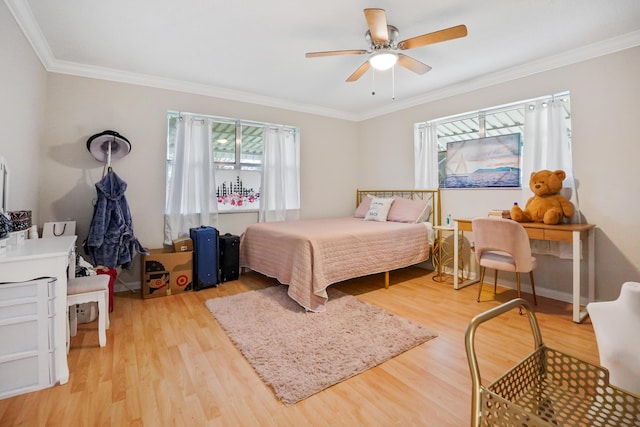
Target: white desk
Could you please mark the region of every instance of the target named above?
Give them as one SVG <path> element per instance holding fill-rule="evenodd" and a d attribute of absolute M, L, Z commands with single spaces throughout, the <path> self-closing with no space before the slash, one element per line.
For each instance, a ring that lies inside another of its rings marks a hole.
<path fill-rule="evenodd" d="M 594 235 L 595 225 L 591 224 L 570 224 L 548 225 L 540 223 L 521 223 L 525 229 L 530 239 L 568 242 L 572 243 L 572 261 L 573 285 L 572 292 L 573 314 L 573 322 L 580 323 L 588 314 L 586 309 L 581 310 L 580 298 L 581 294 L 581 274 L 580 269 L 581 257 L 580 244 L 582 240 L 588 240 L 588 253 L 587 257 L 588 269 L 588 302 L 595 300 L 595 239 Z M 455 235 L 459 232 L 472 231 L 471 219 L 455 219 L 454 224 L 456 230 Z M 458 255 L 459 249 L 458 239 L 454 239 L 454 271 L 458 272 Z M 458 283 L 457 274 L 454 274 L 454 288 L 457 289 L 478 282 L 478 280 L 470 280 L 463 283 Z"/>
<path fill-rule="evenodd" d="M 71 262 L 75 266 L 75 248 L 76 236 L 62 236 L 57 237 L 28 240 L 21 244 L 8 246 L 6 253 L 0 255 L 0 282 L 19 282 L 41 277 L 53 277 L 57 279 L 55 288 L 53 334 L 55 342 L 54 363 L 55 368 L 51 376 L 52 381 L 50 385 L 67 383 L 69 378 L 66 350 L 67 330 L 67 304 L 66 300 L 67 288 L 67 268 Z"/>

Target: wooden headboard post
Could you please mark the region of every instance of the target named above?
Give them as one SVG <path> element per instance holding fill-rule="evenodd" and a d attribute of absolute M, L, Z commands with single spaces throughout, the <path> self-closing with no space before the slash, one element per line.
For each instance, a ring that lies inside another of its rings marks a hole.
<path fill-rule="evenodd" d="M 439 189 L 432 190 L 370 190 L 356 189 L 356 209 L 366 195 L 370 195 L 376 197 L 403 197 L 408 199 L 431 200 L 432 206 L 432 216 L 433 220 L 431 221 L 433 225 L 442 225 L 441 216 L 440 190 Z"/>

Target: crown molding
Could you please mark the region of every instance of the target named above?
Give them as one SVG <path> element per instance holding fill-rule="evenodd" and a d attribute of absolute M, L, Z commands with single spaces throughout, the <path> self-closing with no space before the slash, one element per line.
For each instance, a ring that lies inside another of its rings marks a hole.
<path fill-rule="evenodd" d="M 354 115 L 346 112 L 324 108 L 308 104 L 295 103 L 277 98 L 262 96 L 256 94 L 185 81 L 129 72 L 120 70 L 94 66 L 66 61 L 54 60 L 46 69 L 50 72 L 64 74 L 150 87 L 185 93 L 214 97 L 238 102 L 242 102 L 305 113 L 330 117 L 352 121 L 359 119 Z"/>
<path fill-rule="evenodd" d="M 400 102 L 396 101 L 392 107 L 375 110 L 358 117 L 358 121 L 362 121 L 442 99 L 466 93 L 498 84 L 581 62 L 635 47 L 640 46 L 640 31 L 635 31 L 621 36 L 602 41 L 566 52 L 482 76 L 452 85 Z"/>
<path fill-rule="evenodd" d="M 34 50 L 44 68 L 49 72 L 78 76 L 151 87 L 175 91 L 220 98 L 238 102 L 242 102 L 312 114 L 353 121 L 358 121 L 358 116 L 347 112 L 320 107 L 310 104 L 294 103 L 290 101 L 239 91 L 235 91 L 208 85 L 135 73 L 59 60 L 55 58 L 27 2 L 23 0 L 4 0 L 15 20 Z"/>
<path fill-rule="evenodd" d="M 59 60 L 55 58 L 26 0 L 5 0 L 6 4 L 45 68 L 49 72 L 65 74 L 157 88 L 207 96 L 318 115 L 357 122 L 381 116 L 445 98 L 488 87 L 497 84 L 580 62 L 640 45 L 640 31 L 636 31 L 542 59 L 464 81 L 400 102 L 396 100 L 392 105 L 360 114 L 325 108 L 309 104 L 294 103 L 290 101 L 196 83 L 141 74 Z"/>

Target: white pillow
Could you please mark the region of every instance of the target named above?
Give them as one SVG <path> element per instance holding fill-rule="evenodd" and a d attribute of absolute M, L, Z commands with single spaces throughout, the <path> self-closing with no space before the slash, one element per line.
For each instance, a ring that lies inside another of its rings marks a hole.
<path fill-rule="evenodd" d="M 368 211 L 364 218 L 365 221 L 378 221 L 383 222 L 387 221 L 387 216 L 393 202 L 395 198 L 380 198 L 374 197 L 372 200 Z"/>

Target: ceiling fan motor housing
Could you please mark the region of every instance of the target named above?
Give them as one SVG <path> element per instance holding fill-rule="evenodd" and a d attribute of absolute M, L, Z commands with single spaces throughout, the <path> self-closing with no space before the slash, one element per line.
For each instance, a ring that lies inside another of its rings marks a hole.
<path fill-rule="evenodd" d="M 388 41 L 385 43 L 377 44 L 372 40 L 371 35 L 371 31 L 369 30 L 365 33 L 365 37 L 370 46 L 370 50 L 373 52 L 382 49 L 397 49 L 397 42 L 399 34 L 398 28 L 392 25 L 387 25 L 388 37 Z"/>

